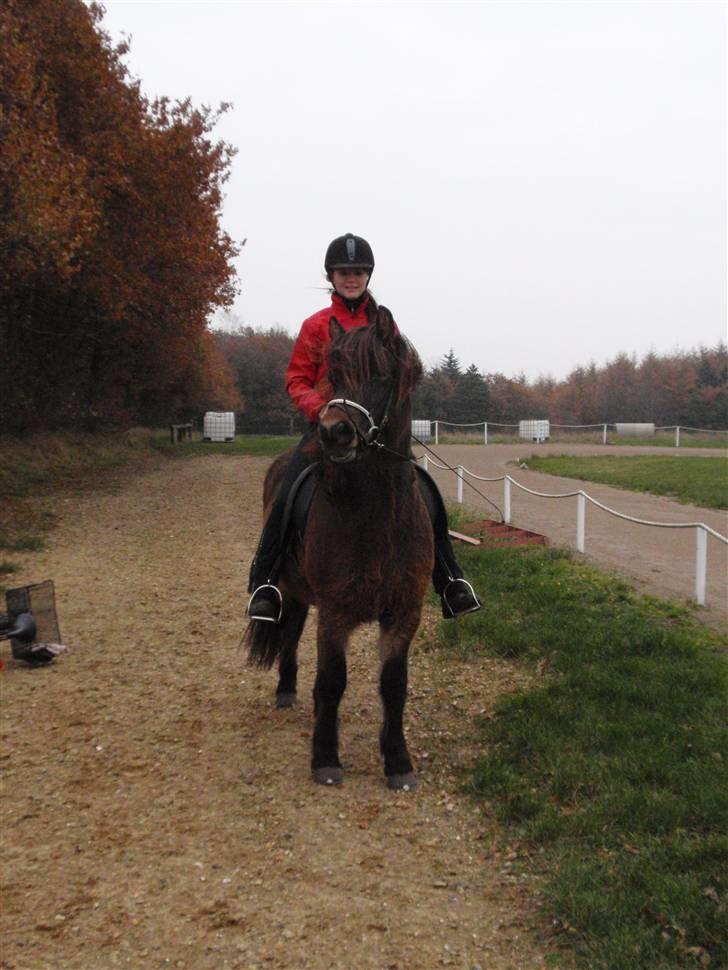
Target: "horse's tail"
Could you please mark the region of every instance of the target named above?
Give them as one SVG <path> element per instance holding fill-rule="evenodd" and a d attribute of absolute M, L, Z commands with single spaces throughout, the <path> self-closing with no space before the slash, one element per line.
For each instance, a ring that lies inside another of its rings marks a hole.
<path fill-rule="evenodd" d="M 271 668 L 285 647 L 297 645 L 309 608 L 298 602 L 289 600 L 285 605 L 280 622 L 276 624 L 266 621 L 250 620 L 245 635 L 245 642 L 248 648 L 248 655 L 250 662 L 260 667 Z"/>
<path fill-rule="evenodd" d="M 272 667 L 279 655 L 283 646 L 284 641 L 283 620 L 278 624 L 257 620 L 250 620 L 245 635 L 245 641 L 248 648 L 248 656 L 251 663 L 266 668 Z"/>

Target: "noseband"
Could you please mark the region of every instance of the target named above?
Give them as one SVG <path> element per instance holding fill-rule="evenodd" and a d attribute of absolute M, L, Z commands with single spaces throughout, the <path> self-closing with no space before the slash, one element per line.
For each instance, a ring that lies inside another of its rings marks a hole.
<path fill-rule="evenodd" d="M 376 423 L 370 411 L 356 402 L 343 398 L 332 399 L 325 406 L 322 415 L 326 413 L 332 407 L 341 408 L 350 418 L 349 409 L 355 410 L 364 416 L 370 425 L 364 434 L 355 422 L 351 421 L 361 444 L 367 447 L 377 446 L 381 449 L 385 446 L 378 440 L 380 432 L 388 425 L 388 413 L 392 397 L 391 391 L 380 424 Z"/>

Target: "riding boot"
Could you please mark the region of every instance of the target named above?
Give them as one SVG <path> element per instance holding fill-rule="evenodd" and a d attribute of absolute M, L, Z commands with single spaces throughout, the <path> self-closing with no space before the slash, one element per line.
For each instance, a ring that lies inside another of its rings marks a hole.
<path fill-rule="evenodd" d="M 275 623 L 280 621 L 283 609 L 283 596 L 276 584 L 281 568 L 287 539 L 282 534 L 286 505 L 289 493 L 301 472 L 313 463 L 316 457 L 314 450 L 316 428 L 312 427 L 304 436 L 292 455 L 265 525 L 250 569 L 248 591 L 251 595 L 246 611 L 249 619 Z"/>
<path fill-rule="evenodd" d="M 441 599 L 443 618 L 450 619 L 479 610 L 481 605 L 471 584 L 464 578 L 462 570 L 455 557 L 446 524 L 444 535 L 435 523 L 434 527 L 435 549 L 435 563 L 433 571 L 433 584 Z"/>
<path fill-rule="evenodd" d="M 449 619 L 479 610 L 481 605 L 471 584 L 464 579 L 463 572 L 457 561 L 450 538 L 446 510 L 438 488 L 431 476 L 420 467 L 416 465 L 421 493 L 432 521 L 435 547 L 435 559 L 432 579 L 434 588 L 441 598 L 443 618 Z"/>
<path fill-rule="evenodd" d="M 280 534 L 281 523 L 285 501 L 285 495 L 276 500 L 263 530 L 255 556 L 251 565 L 248 587 L 248 592 L 252 594 L 247 605 L 247 614 L 250 619 L 276 623 L 281 619 L 283 605 L 281 592 L 275 584 L 280 566 L 281 553 Z"/>

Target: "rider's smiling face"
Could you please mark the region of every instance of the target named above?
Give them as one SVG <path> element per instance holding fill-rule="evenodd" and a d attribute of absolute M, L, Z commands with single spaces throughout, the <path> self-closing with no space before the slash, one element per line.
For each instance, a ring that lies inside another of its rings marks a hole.
<path fill-rule="evenodd" d="M 334 269 L 331 277 L 331 281 L 337 293 L 341 296 L 348 300 L 354 300 L 361 296 L 365 291 L 367 287 L 369 274 L 367 270 L 363 269 Z"/>

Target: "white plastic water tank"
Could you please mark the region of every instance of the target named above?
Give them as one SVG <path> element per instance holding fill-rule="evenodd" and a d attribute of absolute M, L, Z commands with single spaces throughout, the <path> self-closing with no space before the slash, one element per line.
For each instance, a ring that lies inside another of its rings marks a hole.
<path fill-rule="evenodd" d="M 524 420 L 519 422 L 519 438 L 528 439 L 539 442 L 549 439 L 550 435 L 550 420 L 540 419 L 538 420 Z"/>
<path fill-rule="evenodd" d="M 431 422 L 428 420 L 412 420 L 411 431 L 412 435 L 416 436 L 419 440 L 424 442 L 431 440 Z"/>
<path fill-rule="evenodd" d="M 655 423 L 616 423 L 616 431 L 617 435 L 622 436 L 651 437 L 655 434 Z"/>
<path fill-rule="evenodd" d="M 204 417 L 203 426 L 203 439 L 215 442 L 233 441 L 235 436 L 235 421 L 234 412 L 207 412 Z"/>

